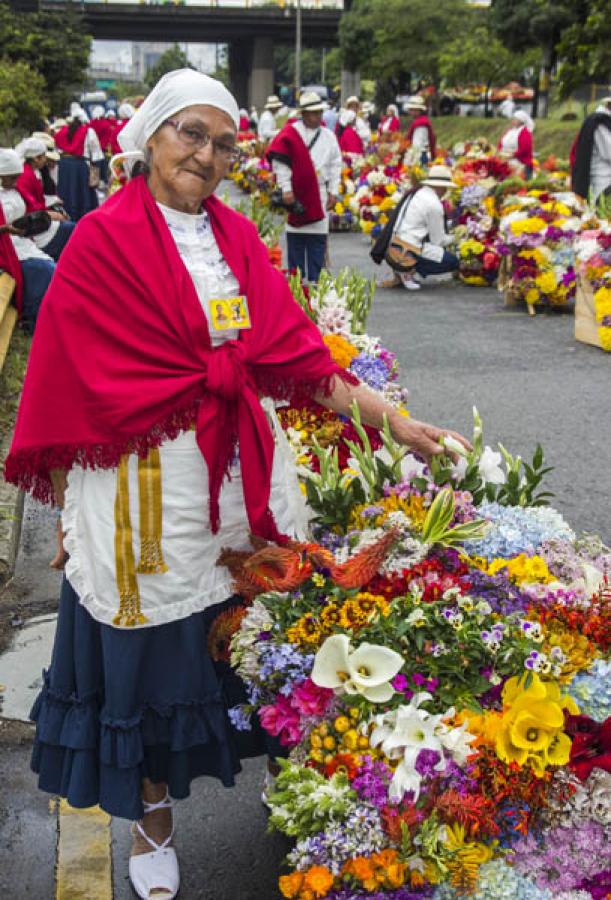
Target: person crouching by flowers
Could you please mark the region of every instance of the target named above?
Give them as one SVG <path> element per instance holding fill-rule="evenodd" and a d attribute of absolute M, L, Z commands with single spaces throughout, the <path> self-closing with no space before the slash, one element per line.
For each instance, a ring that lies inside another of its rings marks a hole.
<path fill-rule="evenodd" d="M 382 288 L 402 286 L 409 290 L 419 290 L 421 285 L 413 279 L 416 273 L 423 277 L 458 271 L 459 258 L 444 248 L 452 240 L 445 230 L 445 214 L 441 199 L 453 184 L 451 169 L 442 165 L 431 166 L 428 176 L 418 189 L 410 191 L 398 205 L 371 252 L 372 259 L 379 265 L 384 259 L 394 271 L 394 275 L 381 283 Z"/>
<path fill-rule="evenodd" d="M 498 146 L 500 153 L 507 158 L 514 159 L 524 167 L 524 175 L 527 181 L 532 178 L 534 161 L 533 156 L 533 141 L 534 121 L 524 110 L 517 110 L 513 115 L 510 126 L 501 137 Z"/>
<path fill-rule="evenodd" d="M 233 593 L 231 572 L 216 564 L 222 548 L 249 549 L 251 534 L 279 543 L 298 533 L 297 512 L 288 495 L 289 461 L 276 446 L 260 396 L 284 399 L 297 389 L 344 416 L 356 402 L 364 422 L 380 429 L 386 415 L 396 439 L 428 457 L 441 451 L 442 429 L 406 418 L 333 362 L 318 329 L 294 300 L 284 276 L 274 268 L 253 224 L 214 196 L 237 155 L 238 104 L 221 82 L 184 68 L 164 75 L 119 136 L 123 149 L 142 169 L 122 189 L 79 224 L 58 266 L 45 303 L 30 356 L 13 443 L 4 469 L 7 479 L 62 507 L 67 559 L 52 661 L 32 714 L 37 723 L 32 762 L 42 790 L 63 796 L 75 807 L 99 806 L 114 816 L 135 820 L 129 871 L 133 887 L 142 900 L 172 900 L 179 890 L 179 868 L 173 842 L 172 797 L 187 798 L 193 777 L 208 775 L 231 787 L 239 767 L 238 744 L 208 645 L 211 611 Z M 227 313 L 239 307 L 239 329 Z"/>

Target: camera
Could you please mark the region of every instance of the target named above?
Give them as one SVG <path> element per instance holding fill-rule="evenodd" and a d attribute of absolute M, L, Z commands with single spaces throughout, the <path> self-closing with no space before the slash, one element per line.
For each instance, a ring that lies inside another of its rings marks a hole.
<path fill-rule="evenodd" d="M 297 199 L 291 204 L 286 204 L 283 199 L 283 194 L 281 190 L 277 189 L 272 192 L 270 204 L 272 208 L 283 211 L 293 213 L 297 215 L 301 215 L 305 212 L 305 208 L 301 202 Z"/>

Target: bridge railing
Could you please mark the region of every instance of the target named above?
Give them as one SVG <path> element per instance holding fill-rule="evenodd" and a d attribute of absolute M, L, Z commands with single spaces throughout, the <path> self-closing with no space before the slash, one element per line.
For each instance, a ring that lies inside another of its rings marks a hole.
<path fill-rule="evenodd" d="M 250 8 L 273 7 L 283 9 L 297 7 L 297 0 L 80 0 L 79 5 L 84 6 L 92 4 L 98 5 L 130 5 L 153 6 L 200 6 L 210 8 Z M 301 7 L 307 9 L 342 9 L 344 5 L 343 0 L 301 0 Z M 54 0 L 47 0 L 48 3 Z M 57 0 L 58 3 L 64 0 Z"/>

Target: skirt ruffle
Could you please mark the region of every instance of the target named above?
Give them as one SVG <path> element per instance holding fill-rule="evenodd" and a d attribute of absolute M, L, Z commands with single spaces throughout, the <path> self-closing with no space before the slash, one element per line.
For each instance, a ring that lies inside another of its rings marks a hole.
<path fill-rule="evenodd" d="M 162 626 L 127 632 L 99 623 L 83 608 L 68 581 L 64 579 L 52 662 L 31 713 L 37 727 L 31 767 L 39 775 L 39 788 L 66 798 L 73 807 L 88 807 L 98 804 L 111 815 L 132 819 L 142 817 L 141 778 L 167 783 L 171 796 L 179 800 L 188 797 L 191 779 L 204 775 L 215 777 L 228 787 L 232 786 L 242 758 L 275 751 L 256 722 L 251 733 L 236 733 L 230 723 L 226 708 L 244 699 L 241 683 L 228 668 L 220 663 L 218 673 L 207 651 L 207 631 L 220 606 Z"/>

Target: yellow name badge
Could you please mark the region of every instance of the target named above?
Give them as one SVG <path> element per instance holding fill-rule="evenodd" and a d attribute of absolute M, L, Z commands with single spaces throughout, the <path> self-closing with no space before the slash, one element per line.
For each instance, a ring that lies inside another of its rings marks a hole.
<path fill-rule="evenodd" d="M 218 298 L 210 299 L 209 303 L 210 313 L 210 320 L 215 331 L 222 331 L 236 329 L 246 329 L 251 327 L 251 323 L 249 313 L 246 297 L 242 295 L 228 298 Z"/>

